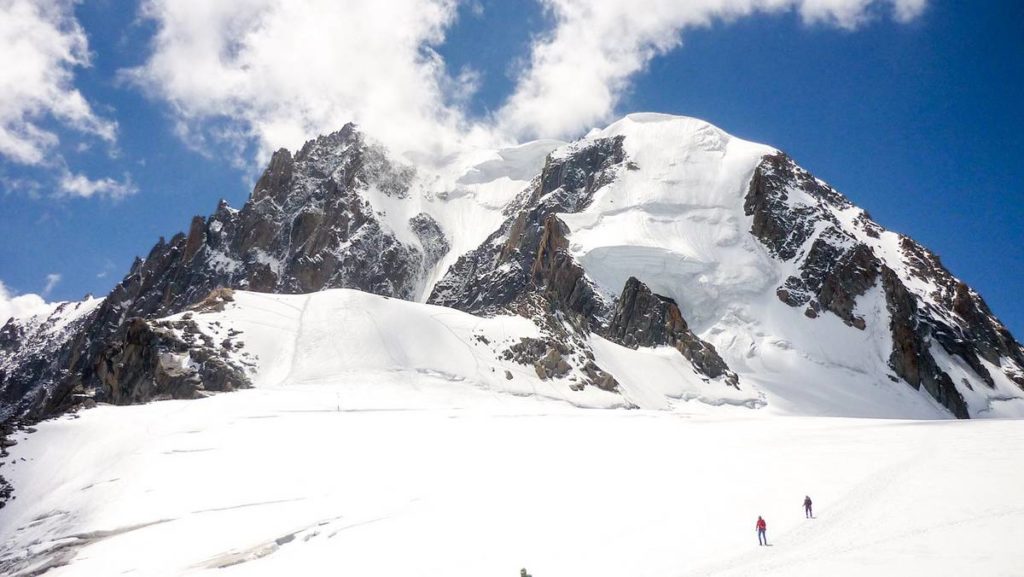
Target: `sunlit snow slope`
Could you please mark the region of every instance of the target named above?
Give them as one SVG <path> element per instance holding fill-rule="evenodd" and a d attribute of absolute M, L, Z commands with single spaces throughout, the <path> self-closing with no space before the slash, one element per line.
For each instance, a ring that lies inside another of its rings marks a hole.
<path fill-rule="evenodd" d="M 284 388 L 320 392 L 320 385 L 328 385 L 346 395 L 359 395 L 367 375 L 384 375 L 381 387 L 420 387 L 419 378 L 427 375 L 432 383 L 444 383 L 443 390 L 465 391 L 467 395 L 511 394 L 557 400 L 573 406 L 600 408 L 638 407 L 664 409 L 689 401 L 702 405 L 758 406 L 763 403 L 756 389 L 739 390 L 704 381 L 678 352 L 671 348 L 632 350 L 592 336 L 597 362 L 615 369 L 623 384 L 619 394 L 592 387 L 572 390 L 577 374 L 558 379 L 541 379 L 532 365 L 522 365 L 513 361 L 505 352 L 523 338 L 537 337 L 540 331 L 531 320 L 515 316 L 479 317 L 450 309 L 382 297 L 352 290 L 337 289 L 304 295 L 272 295 L 239 291 L 224 312 L 192 313 L 201 330 L 219 343 L 235 330 L 245 346 L 239 351 L 257 357 L 254 383 L 257 388 Z"/>
<path fill-rule="evenodd" d="M 339 382 L 262 388 L 189 401 L 168 401 L 128 407 L 103 407 L 44 423 L 31 436 L 19 435 L 9 472 L 19 496 L 0 512 L 0 573 L 13 576 L 182 575 L 252 576 L 321 575 L 478 577 L 482 575 L 515 575 L 524 566 L 536 577 L 786 576 L 1019 575 L 1019 543 L 1024 537 L 1024 469 L 1024 424 L 1020 421 L 888 421 L 824 418 L 723 418 L 641 410 L 596 411 L 573 408 L 559 401 L 492 394 L 433 373 L 370 373 Z M 767 518 L 770 548 L 757 547 L 753 528 L 757 514 Z M 806 493 L 815 500 L 817 519 L 804 519 L 801 503 Z M 320 379 L 298 359 L 299 374 Z"/>
<path fill-rule="evenodd" d="M 253 384 L 260 388 L 303 388 L 313 391 L 325 383 L 358 395 L 362 384 L 354 375 L 392 375 L 383 382 L 416 384 L 418 376 L 427 375 L 449 387 L 480 392 L 528 395 L 563 401 L 569 405 L 596 408 L 639 408 L 701 412 L 728 406 L 777 414 L 942 418 L 950 416 L 924 393 L 904 386 L 877 385 L 847 391 L 847 383 L 824 382 L 813 388 L 774 386 L 762 379 L 750 378 L 738 390 L 704 378 L 672 347 L 628 349 L 592 334 L 589 340 L 597 363 L 614 375 L 621 385 L 616 393 L 590 386 L 575 390 L 579 375 L 574 371 L 563 378 L 541 379 L 532 365 L 517 364 L 506 352 L 523 338 L 537 337 L 540 331 L 531 320 L 515 316 L 479 317 L 450 309 L 377 296 L 342 288 L 304 295 L 272 295 L 239 291 L 224 312 L 192 313 L 192 317 L 213 342 L 220 342 L 236 330 L 244 347 L 239 350 L 257 358 Z"/>

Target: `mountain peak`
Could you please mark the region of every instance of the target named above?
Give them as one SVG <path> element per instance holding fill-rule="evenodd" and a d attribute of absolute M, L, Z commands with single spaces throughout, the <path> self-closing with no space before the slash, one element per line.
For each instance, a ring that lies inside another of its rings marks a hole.
<path fill-rule="evenodd" d="M 640 146 L 641 141 L 653 141 L 674 149 L 676 153 L 687 150 L 698 150 L 706 152 L 724 152 L 734 141 L 761 149 L 761 154 L 769 154 L 777 151 L 770 147 L 738 139 L 719 127 L 705 120 L 693 117 L 649 112 L 639 112 L 626 115 L 602 129 L 593 129 L 586 138 L 606 138 L 621 135 L 630 137 L 634 142 L 633 146 Z"/>
<path fill-rule="evenodd" d="M 275 151 L 246 205 L 236 211 L 221 203 L 210 217 L 194 217 L 187 231 L 157 242 L 145 260 L 138 260 L 106 299 L 65 323 L 60 337 L 16 323 L 6 330 L 2 393 L 38 416 L 62 410 L 88 394 L 119 402 L 146 400 L 170 382 L 175 397 L 200 393 L 182 366 L 186 355 L 212 367 L 220 332 L 202 338 L 185 318 L 162 322 L 229 289 L 299 295 L 338 287 L 443 306 L 483 317 L 516 315 L 536 327 L 486 353 L 529 367 L 542 385 L 585 404 L 583 390 L 598 389 L 603 403 L 616 394 L 622 406 L 670 407 L 672 395 L 784 413 L 900 417 L 1024 415 L 1024 351 L 987 307 L 979 295 L 957 279 L 925 248 L 874 223 L 865 212 L 775 148 L 736 138 L 701 119 L 637 112 L 575 142 L 537 141 L 506 149 L 466 152 L 439 169 L 396 157 L 351 124 L 305 143 L 298 152 Z M 245 363 L 236 363 L 204 378 L 238 387 Z M 646 375 L 632 361 L 672 353 L 661 373 Z M 504 376 L 497 380 L 486 385 L 504 391 Z M 689 383 L 683 392 L 673 378 Z"/>

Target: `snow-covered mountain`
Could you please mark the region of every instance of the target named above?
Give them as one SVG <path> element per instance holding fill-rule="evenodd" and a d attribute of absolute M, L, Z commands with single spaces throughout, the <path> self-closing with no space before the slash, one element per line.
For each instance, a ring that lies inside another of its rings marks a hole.
<path fill-rule="evenodd" d="M 976 294 L 915 241 L 880 227 L 861 209 L 775 148 L 743 141 L 697 119 L 636 113 L 573 143 L 535 142 L 501 150 L 470 151 L 436 164 L 396 157 L 351 126 L 274 156 L 245 205 L 194 218 L 187 232 L 159 241 L 105 298 L 53 305 L 33 316 L 11 319 L 0 331 L 0 573 L 7 575 L 222 574 L 498 575 L 527 566 L 542 575 L 861 575 L 869 564 L 888 574 L 1012 574 L 1024 507 L 1020 491 L 1020 421 L 948 422 L 829 418 L 935 419 L 1024 416 L 1024 350 Z M 776 550 L 751 551 L 753 515 L 765 513 Z M 805 520 L 799 507 L 805 491 L 813 493 L 821 519 Z"/>
<path fill-rule="evenodd" d="M 209 334 L 202 312 L 224 308 L 231 289 L 278 294 L 307 294 L 337 287 L 459 310 L 484 319 L 515 315 L 533 324 L 485 356 L 497 372 L 507 358 L 580 405 L 592 396 L 608 406 L 668 406 L 672 398 L 773 406 L 792 413 L 865 416 L 1019 416 L 1024 414 L 1024 351 L 974 291 L 951 275 L 931 252 L 906 237 L 887 231 L 836 191 L 772 147 L 742 141 L 696 118 L 635 113 L 574 143 L 535 142 L 504 150 L 466 153 L 436 166 L 395 157 L 351 125 L 306 144 L 297 154 L 277 151 L 244 207 L 236 210 L 222 202 L 209 218 L 195 217 L 187 232 L 159 241 L 104 300 L 62 307 L 44 319 L 13 320 L 3 329 L 0 377 L 6 416 L 44 417 L 93 400 L 127 403 L 163 397 L 188 397 L 249 386 L 265 357 L 254 352 L 244 363 L 234 352 L 253 348 L 244 336 Z M 671 350 L 702 385 L 689 388 L 643 378 L 649 391 L 630 390 L 638 367 L 604 354 L 612 345 L 658 355 Z M 218 323 L 242 335 L 231 315 L 251 316 L 246 298 L 232 302 Z M 440 359 L 455 353 L 429 338 L 421 346 Z M 455 372 L 473 383 L 490 380 Z"/>
<path fill-rule="evenodd" d="M 5 402 L 0 416 L 23 415 L 36 418 L 61 413 L 89 395 L 111 401 L 111 371 L 101 368 L 100 358 L 116 356 L 126 343 L 140 340 L 141 324 L 129 335 L 133 318 L 152 319 L 179 312 L 208 298 L 213 290 L 226 287 L 291 294 L 345 287 L 417 301 L 457 254 L 474 247 L 500 223 L 502 209 L 528 182 L 558 141 L 540 141 L 504 150 L 471 152 L 449 160 L 443 167 L 426 171 L 392 161 L 384 150 L 350 126 L 310 142 L 294 155 L 285 150 L 277 151 L 246 204 L 238 211 L 222 201 L 210 217 L 194 217 L 187 231 L 158 241 L 145 259 L 136 259 L 127 275 L 106 298 L 92 303 L 87 317 L 73 324 L 77 329 L 57 339 L 51 334 L 37 334 L 31 329 L 45 319 L 12 320 L 6 330 L 0 364 L 0 391 Z M 71 324 L 62 308 L 45 322 L 62 326 Z"/>
<path fill-rule="evenodd" d="M 517 306 L 540 294 L 561 315 L 577 316 L 588 329 L 631 346 L 675 344 L 708 377 L 735 372 L 740 383 L 778 391 L 783 403 L 803 414 L 856 412 L 848 403 L 886 387 L 921 387 L 956 416 L 1021 415 L 1024 357 L 1021 347 L 991 313 L 979 295 L 950 274 L 933 254 L 908 238 L 883 229 L 834 189 L 807 173 L 780 151 L 737 139 L 697 119 L 636 113 L 552 153 L 542 173 L 518 200 L 507 220 L 481 247 L 461 258 L 435 287 L 430 301 L 480 314 Z M 640 280 L 682 319 L 687 337 L 666 337 L 646 327 L 624 334 L 618 309 L 630 301 L 632 277 Z"/>

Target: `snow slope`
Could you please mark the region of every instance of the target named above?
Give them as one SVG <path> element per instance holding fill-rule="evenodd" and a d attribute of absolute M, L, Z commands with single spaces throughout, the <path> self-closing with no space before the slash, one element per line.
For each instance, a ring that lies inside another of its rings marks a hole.
<path fill-rule="evenodd" d="M 561 379 L 542 380 L 532 365 L 521 365 L 506 357 L 505 352 L 522 339 L 540 337 L 540 330 L 528 319 L 511 315 L 483 318 L 447 308 L 404 301 L 346 289 L 334 289 L 306 295 L 276 295 L 235 291 L 235 301 L 223 312 L 191 313 L 201 330 L 218 343 L 236 333 L 245 346 L 235 353 L 257 358 L 253 380 L 256 388 L 300 389 L 312 394 L 355 394 L 368 374 L 384 388 L 402 382 L 415 383 L 423 376 L 474 395 L 502 393 L 556 400 L 575 406 L 595 408 L 619 408 L 629 406 L 664 409 L 689 400 L 708 405 L 758 406 L 763 403 L 756 389 L 737 390 L 703 380 L 675 349 L 631 350 L 593 335 L 592 342 L 598 364 L 614 368 L 624 382 L 622 395 L 591 387 L 573 391 L 576 373 Z"/>
<path fill-rule="evenodd" d="M 193 313 L 193 321 L 218 344 L 237 330 L 244 347 L 235 353 L 257 358 L 254 385 L 260 388 L 300 388 L 318 396 L 360 385 L 354 375 L 384 374 L 407 379 L 412 384 L 421 374 L 475 391 L 535 396 L 590 408 L 635 407 L 692 413 L 705 412 L 725 406 L 785 415 L 870 416 L 892 418 L 949 418 L 949 414 L 922 391 L 889 383 L 858 386 L 854 376 L 838 384 L 822 381 L 819 387 L 808 387 L 804 381 L 792 380 L 794 351 L 783 350 L 777 355 L 763 353 L 743 366 L 751 373 L 738 390 L 700 376 L 686 359 L 671 347 L 629 349 L 592 334 L 589 339 L 595 362 L 620 382 L 619 394 L 589 386 L 575 391 L 573 385 L 583 379 L 573 371 L 566 378 L 541 380 L 532 365 L 521 365 L 506 357 L 506 351 L 522 339 L 540 337 L 540 330 L 528 319 L 515 316 L 479 317 L 447 308 L 382 297 L 348 289 L 334 289 L 306 295 L 277 295 L 235 291 L 235 301 L 223 312 Z M 815 339 L 834 339 L 824 330 L 869 339 L 873 334 L 839 332 L 839 320 L 824 319 L 808 328 L 824 332 L 808 334 L 799 351 L 814 350 Z M 850 367 L 851 375 L 862 375 L 862 368 Z M 818 376 L 834 369 L 830 366 L 819 369 Z M 399 381 L 388 378 L 381 387 Z"/>
<path fill-rule="evenodd" d="M 0 573 L 57 577 L 111 575 L 276 576 L 280 575 L 441 576 L 516 575 L 521 566 L 537 577 L 748 576 L 1019 575 L 1024 527 L 1024 468 L 1024 422 L 1009 420 L 919 422 L 797 417 L 760 418 L 689 416 L 663 411 L 592 411 L 539 397 L 496 395 L 431 374 L 373 373 L 355 376 L 318 394 L 303 386 L 261 388 L 192 401 L 168 401 L 128 407 L 103 407 L 44 423 L 12 449 L 15 462 L 4 470 L 18 488 L 17 499 L 0 512 Z M 752 526 L 758 514 L 766 517 L 771 547 L 758 548 Z M 817 519 L 804 520 L 801 503 L 806 493 L 815 500 Z"/>
<path fill-rule="evenodd" d="M 238 291 L 222 312 L 191 312 L 194 323 L 217 342 L 231 337 L 245 344 L 233 353 L 256 359 L 253 389 L 199 399 L 123 407 L 104 406 L 40 424 L 33 435 L 18 434 L 4 473 L 18 490 L 0 514 L 0 573 L 13 576 L 178 575 L 514 575 L 523 566 L 536 576 L 837 575 L 1014 575 L 1020 567 L 1017 544 L 1024 536 L 1024 469 L 1024 421 L 885 420 L 791 416 L 844 411 L 948 416 L 916 390 L 889 386 L 820 395 L 767 378 L 737 390 L 703 382 L 674 348 L 628 349 L 592 336 L 594 360 L 617 376 L 621 395 L 590 387 L 575 391 L 569 378 L 548 380 L 502 356 L 505 347 L 540 332 L 527 318 L 480 318 L 453 310 L 341 289 L 305 295 L 271 295 Z M 768 519 L 771 547 L 758 548 L 752 525 L 758 514 Z M 814 497 L 818 518 L 806 521 L 800 508 L 804 493 Z M 782 355 L 758 360 L 766 365 L 789 362 Z"/>
<path fill-rule="evenodd" d="M 579 213 L 558 215 L 571 227 L 572 252 L 588 273 L 611 296 L 615 296 L 630 276 L 636 276 L 655 292 L 674 298 L 681 306 L 690 326 L 700 332 L 728 313 L 730 303 L 760 294 L 778 284 L 778 270 L 750 232 L 749 219 L 743 215 L 743 199 L 753 172 L 763 155 L 774 153 L 774 149 L 736 139 L 700 120 L 652 114 L 633 114 L 601 131 L 592 133 L 588 139 L 624 136 L 623 147 L 638 169 L 621 172 L 613 183 L 598 190 L 591 205 Z"/>
<path fill-rule="evenodd" d="M 420 246 L 420 241 L 409 227 L 410 219 L 421 213 L 429 214 L 440 226 L 450 247 L 446 255 L 427 273 L 421 294 L 414 300 L 425 301 L 434 284 L 462 254 L 477 247 L 504 219 L 502 211 L 516 195 L 520 193 L 540 171 L 548 154 L 566 143 L 556 140 L 538 140 L 503 149 L 467 151 L 434 165 L 419 166 L 408 197 L 395 198 L 372 187 L 363 195 L 403 243 Z"/>

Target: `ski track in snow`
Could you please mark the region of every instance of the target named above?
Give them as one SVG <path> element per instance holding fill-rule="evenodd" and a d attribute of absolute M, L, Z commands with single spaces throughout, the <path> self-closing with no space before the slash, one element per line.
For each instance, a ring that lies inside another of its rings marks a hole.
<path fill-rule="evenodd" d="M 770 547 L 777 547 L 766 555 L 762 549 L 753 550 L 688 575 L 709 575 L 792 574 L 802 565 L 818 565 L 845 552 L 866 549 L 885 540 L 872 537 L 868 542 L 863 539 L 864 532 L 873 535 L 875 528 L 857 513 L 880 501 L 885 503 L 895 484 L 912 469 L 914 462 L 920 460 L 922 456 L 915 456 L 874 472 L 832 506 L 825 508 L 818 507 L 814 517 L 778 536 L 768 533 Z M 903 535 L 913 535 L 921 532 L 920 527 L 902 529 Z"/>

